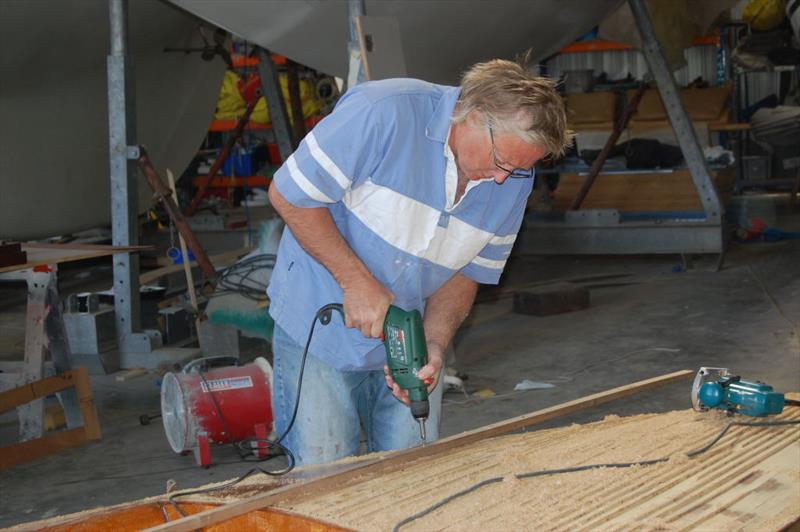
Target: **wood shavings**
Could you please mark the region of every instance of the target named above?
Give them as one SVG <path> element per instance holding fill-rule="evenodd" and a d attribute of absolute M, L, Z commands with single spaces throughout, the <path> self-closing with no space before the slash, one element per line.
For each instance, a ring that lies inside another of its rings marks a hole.
<path fill-rule="evenodd" d="M 774 488 L 800 518 L 800 484 L 793 471 L 800 471 L 800 429 L 796 427 L 766 428 L 735 427 L 711 450 L 697 459 L 686 458 L 686 452 L 706 445 L 731 420 L 720 411 L 701 412 L 683 411 L 627 417 L 609 416 L 597 423 L 520 434 L 484 441 L 420 463 L 409 464 L 407 469 L 373 478 L 367 476 L 358 484 L 285 508 L 359 530 L 390 530 L 394 524 L 438 501 L 486 479 L 500 476 L 503 480 L 459 498 L 402 529 L 409 530 L 519 529 L 564 530 L 609 528 L 613 529 L 674 530 L 696 523 L 730 523 L 724 512 L 726 491 L 757 490 L 763 480 L 750 487 L 739 483 L 752 469 L 771 457 L 779 457 Z M 517 480 L 516 473 L 595 464 L 629 462 L 668 457 L 667 463 L 621 469 L 608 467 L 556 475 Z M 697 497 L 698 486 L 705 486 L 699 493 L 723 491 L 705 502 Z M 756 516 L 750 524 L 757 523 L 766 516 Z M 729 460 L 741 466 L 729 469 Z M 790 414 L 800 418 L 800 410 Z"/>

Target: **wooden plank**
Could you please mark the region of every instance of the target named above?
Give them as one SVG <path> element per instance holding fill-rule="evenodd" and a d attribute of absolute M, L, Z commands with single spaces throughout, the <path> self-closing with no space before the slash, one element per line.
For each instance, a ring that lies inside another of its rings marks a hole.
<path fill-rule="evenodd" d="M 28 258 L 26 263 L 0 268 L 1 273 L 31 269 L 37 266 L 50 265 L 108 256 L 118 253 L 133 252 L 154 249 L 150 246 L 116 247 L 112 246 L 81 244 L 61 244 L 23 243 L 22 248 L 27 252 Z"/>
<path fill-rule="evenodd" d="M 43 436 L 0 448 L 0 470 L 42 457 L 64 449 L 76 446 L 89 441 L 97 441 L 101 439 L 100 426 L 86 368 L 82 366 L 58 375 L 26 384 L 0 393 L 0 412 L 9 410 L 19 405 L 39 400 L 48 395 L 74 386 L 77 394 L 83 426 Z"/>
<path fill-rule="evenodd" d="M 246 246 L 235 250 L 210 256 L 211 263 L 217 268 L 226 267 L 236 262 L 241 257 L 253 250 L 252 246 Z M 178 272 L 183 270 L 183 265 L 179 264 L 175 265 L 173 264 L 141 274 L 138 281 L 143 285 L 152 283 L 161 277 L 173 273 Z M 196 261 L 190 261 L 192 268 L 197 266 Z"/>
<path fill-rule="evenodd" d="M 622 212 L 641 212 L 645 211 L 664 212 L 702 212 L 702 205 L 688 170 L 677 170 L 672 172 L 612 173 L 601 173 L 581 206 L 585 209 L 616 209 Z M 558 211 L 566 211 L 586 177 L 575 173 L 562 173 L 553 200 L 553 210 Z M 713 172 L 713 177 L 723 205 L 729 201 L 733 188 L 734 173 L 732 168 Z"/>
<path fill-rule="evenodd" d="M 101 431 L 97 411 L 90 384 L 88 373 L 85 365 L 71 371 L 74 375 L 75 387 L 79 402 L 79 406 L 83 422 L 83 427 L 85 431 L 85 438 L 90 441 L 99 441 L 101 438 Z"/>
<path fill-rule="evenodd" d="M 713 122 L 708 124 L 709 131 L 746 131 L 751 129 L 751 123 L 735 123 L 717 122 Z"/>
<path fill-rule="evenodd" d="M 4 412 L 12 409 L 18 406 L 46 396 L 70 387 L 74 385 L 74 377 L 75 369 L 58 375 L 29 383 L 0 393 L 0 412 Z M 81 368 L 85 373 L 85 368 Z"/>
<path fill-rule="evenodd" d="M 128 370 L 120 372 L 114 377 L 117 382 L 125 382 L 133 379 L 148 374 L 148 369 L 141 367 L 133 368 Z"/>
<path fill-rule="evenodd" d="M 184 236 L 179 233 L 179 240 L 180 248 L 183 259 L 183 267 L 187 285 L 187 290 L 189 294 L 193 312 L 195 316 L 195 334 L 198 340 L 199 347 L 205 351 L 204 347 L 204 338 L 201 333 L 202 327 L 202 323 L 200 309 L 198 303 L 192 267 L 188 261 L 189 254 Z M 174 197 L 178 197 L 173 174 L 171 170 L 167 168 L 166 172 L 169 186 Z"/>
<path fill-rule="evenodd" d="M 47 435 L 42 437 L 0 448 L 0 470 L 8 469 L 17 465 L 43 457 L 65 449 L 81 445 L 88 440 L 83 426 L 72 429 Z"/>
<path fill-rule="evenodd" d="M 290 501 L 296 503 L 334 489 L 340 489 L 363 480 L 365 475 L 381 475 L 408 467 L 411 461 L 428 459 L 439 456 L 443 453 L 489 438 L 509 433 L 514 431 L 650 389 L 694 377 L 695 371 L 683 370 L 601 392 L 514 418 L 437 441 L 427 446 L 400 451 L 389 456 L 358 464 L 344 472 L 324 477 L 301 484 L 285 486 L 268 493 L 261 494 L 148 529 L 150 531 L 189 531 L 225 521 L 248 512 L 273 504 Z"/>
<path fill-rule="evenodd" d="M 712 513 L 714 504 L 724 508 L 736 501 L 726 498 L 726 494 L 739 485 L 741 480 L 761 468 L 764 461 L 796 439 L 796 430 L 789 427 L 781 429 L 762 429 L 762 433 L 752 433 L 752 428 L 739 427 L 714 449 L 701 457 L 684 463 L 667 479 L 655 472 L 650 472 L 639 485 L 623 483 L 619 492 L 599 501 L 590 513 L 570 522 L 574 529 L 584 528 L 591 529 L 605 528 L 610 529 L 625 528 L 626 523 L 644 522 L 651 518 L 678 520 L 698 520 Z M 747 437 L 736 440 L 742 432 Z M 734 494 L 736 498 L 748 489 Z M 685 529 L 686 522 L 679 529 Z"/>
<path fill-rule="evenodd" d="M 63 243 L 64 244 L 56 243 L 27 242 L 22 244 L 23 248 L 28 249 L 47 249 L 66 250 L 89 251 L 105 251 L 113 253 L 146 251 L 152 251 L 155 247 L 151 245 L 121 246 L 117 246 L 97 244 Z"/>

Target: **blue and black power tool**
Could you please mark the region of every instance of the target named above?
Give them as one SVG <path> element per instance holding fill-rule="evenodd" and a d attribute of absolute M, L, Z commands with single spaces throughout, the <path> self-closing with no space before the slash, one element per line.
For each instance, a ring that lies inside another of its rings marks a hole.
<path fill-rule="evenodd" d="M 771 386 L 760 382 L 746 381 L 734 375 L 726 368 L 701 367 L 696 376 L 692 388 L 692 403 L 695 410 L 704 411 L 713 408 L 754 417 L 763 417 L 779 414 L 783 411 L 786 402 L 784 394 L 776 392 Z"/>

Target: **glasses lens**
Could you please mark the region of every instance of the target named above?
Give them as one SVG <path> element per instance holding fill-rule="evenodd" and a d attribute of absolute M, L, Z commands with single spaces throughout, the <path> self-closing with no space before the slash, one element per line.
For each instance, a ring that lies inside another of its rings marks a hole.
<path fill-rule="evenodd" d="M 514 178 L 531 178 L 533 175 L 533 168 L 525 170 L 523 169 L 514 169 L 511 173 L 510 171 L 509 177 Z"/>

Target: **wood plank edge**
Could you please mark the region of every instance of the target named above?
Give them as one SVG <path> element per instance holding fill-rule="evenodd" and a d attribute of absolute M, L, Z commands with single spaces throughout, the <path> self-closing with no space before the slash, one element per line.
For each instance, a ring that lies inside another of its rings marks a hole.
<path fill-rule="evenodd" d="M 38 438 L 0 448 L 0 470 L 8 469 L 20 464 L 35 460 L 59 451 L 82 445 L 88 441 L 84 427 L 70 429 Z"/>
<path fill-rule="evenodd" d="M 71 370 L 54 376 L 26 383 L 7 390 L 0 393 L 0 412 L 4 412 L 10 410 L 19 406 L 54 393 L 67 389 L 75 385 L 75 380 L 78 370 Z"/>

